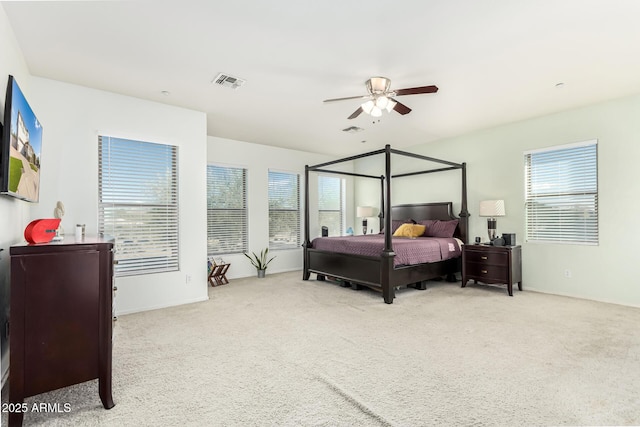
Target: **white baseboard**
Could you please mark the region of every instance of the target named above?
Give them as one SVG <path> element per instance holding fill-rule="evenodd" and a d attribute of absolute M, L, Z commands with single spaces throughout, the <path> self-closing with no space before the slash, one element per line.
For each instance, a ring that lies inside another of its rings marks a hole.
<path fill-rule="evenodd" d="M 585 300 L 598 302 L 612 304 L 629 307 L 640 308 L 640 305 L 636 304 L 632 304 L 616 301 L 609 300 L 600 298 L 590 298 L 580 295 L 576 295 L 572 294 L 553 291 L 554 292 L 548 291 L 526 286 L 524 290 L 528 291 L 560 296 Z"/>
<path fill-rule="evenodd" d="M 206 301 L 209 299 L 207 295 L 206 297 L 195 298 L 190 300 L 186 300 L 174 302 L 168 304 L 149 306 L 133 310 L 116 311 L 116 316 L 124 315 L 154 310 L 166 308 L 176 306 L 194 303 Z"/>

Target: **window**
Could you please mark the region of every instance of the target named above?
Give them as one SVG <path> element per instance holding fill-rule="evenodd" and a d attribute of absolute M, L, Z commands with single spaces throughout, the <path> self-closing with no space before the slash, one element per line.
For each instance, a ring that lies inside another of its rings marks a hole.
<path fill-rule="evenodd" d="M 300 192 L 299 175 L 290 173 L 282 172 L 269 171 L 268 180 L 269 220 L 269 249 L 288 249 L 300 247 Z"/>
<path fill-rule="evenodd" d="M 99 136 L 99 232 L 116 238 L 115 275 L 120 276 L 175 271 L 179 269 L 178 235 L 178 178 L 177 161 L 178 149 L 174 146 Z"/>
<path fill-rule="evenodd" d="M 586 244 L 598 244 L 598 200 L 597 177 L 597 140 L 533 151 L 525 153 L 526 192 L 525 196 L 527 241 L 544 241 Z"/>
<path fill-rule="evenodd" d="M 213 255 L 237 253 L 242 253 L 248 251 L 247 238 L 247 197 L 246 192 L 247 170 L 242 168 L 207 165 L 207 172 L 207 247 L 208 255 Z"/>
<path fill-rule="evenodd" d="M 344 230 L 345 226 L 344 219 L 344 208 L 345 204 L 344 197 L 344 180 L 340 178 L 320 175 L 318 178 L 318 198 L 319 220 L 319 225 L 328 227 L 329 236 L 340 236 Z"/>

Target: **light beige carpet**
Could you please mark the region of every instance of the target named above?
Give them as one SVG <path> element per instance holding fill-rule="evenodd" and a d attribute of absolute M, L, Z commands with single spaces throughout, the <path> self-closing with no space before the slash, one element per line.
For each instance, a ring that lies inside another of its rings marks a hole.
<path fill-rule="evenodd" d="M 235 279 L 228 285 L 210 289 L 208 302 L 119 317 L 114 336 L 113 389 L 116 406 L 110 410 L 101 409 L 96 381 L 29 398 L 26 402 L 70 403 L 71 413 L 27 413 L 24 425 L 95 426 L 282 426 L 573 425 L 640 425 L 640 309 L 530 292 L 514 290 L 514 297 L 508 297 L 505 288 L 476 285 L 460 288 L 460 283 L 430 282 L 427 291 L 400 290 L 393 305 L 385 305 L 380 295 L 370 290 L 356 291 L 328 282 L 302 281 L 300 272 L 268 275 L 266 279 Z"/>

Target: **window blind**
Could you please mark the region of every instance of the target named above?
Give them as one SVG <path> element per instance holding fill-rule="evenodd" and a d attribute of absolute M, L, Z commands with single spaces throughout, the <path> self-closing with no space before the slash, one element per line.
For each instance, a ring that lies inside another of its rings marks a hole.
<path fill-rule="evenodd" d="M 269 249 L 272 250 L 296 248 L 300 246 L 300 192 L 299 175 L 290 173 L 283 172 L 269 171 L 268 178 L 269 220 Z"/>
<path fill-rule="evenodd" d="M 318 178 L 318 197 L 319 225 L 328 227 L 329 236 L 340 236 L 345 228 L 344 219 L 344 180 L 340 178 L 320 175 Z"/>
<path fill-rule="evenodd" d="M 100 136 L 99 141 L 99 232 L 114 237 L 116 241 L 115 266 L 115 276 L 122 276 L 175 271 L 179 269 L 179 250 L 178 171 L 177 164 L 178 148 L 174 146 Z"/>
<path fill-rule="evenodd" d="M 216 255 L 247 252 L 248 248 L 247 239 L 248 232 L 247 223 L 247 194 L 246 190 L 247 170 L 242 168 L 207 165 L 207 213 L 208 235 L 208 255 Z"/>
<path fill-rule="evenodd" d="M 525 153 L 526 209 L 526 228 L 528 241 L 543 241 L 586 244 L 598 244 L 598 197 L 597 174 L 597 140 L 588 142 L 545 149 Z"/>

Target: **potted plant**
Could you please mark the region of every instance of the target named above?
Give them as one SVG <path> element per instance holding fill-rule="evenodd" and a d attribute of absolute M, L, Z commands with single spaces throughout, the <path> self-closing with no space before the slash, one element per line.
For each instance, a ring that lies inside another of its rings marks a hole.
<path fill-rule="evenodd" d="M 257 278 L 265 278 L 265 271 L 268 265 L 275 257 L 274 256 L 267 260 L 268 250 L 270 249 L 266 248 L 261 251 L 259 256 L 253 251 L 251 256 L 246 253 L 243 254 L 249 259 L 252 264 L 257 270 Z"/>

